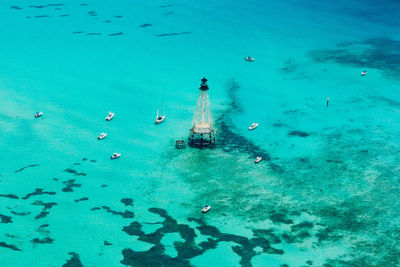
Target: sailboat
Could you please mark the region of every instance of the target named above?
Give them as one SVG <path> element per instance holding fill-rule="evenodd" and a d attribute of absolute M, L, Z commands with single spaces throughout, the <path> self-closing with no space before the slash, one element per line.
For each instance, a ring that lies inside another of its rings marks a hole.
<path fill-rule="evenodd" d="M 155 124 L 159 124 L 163 122 L 165 120 L 166 116 L 166 114 L 162 115 L 160 115 L 160 107 L 157 111 L 157 115 L 155 120 Z"/>

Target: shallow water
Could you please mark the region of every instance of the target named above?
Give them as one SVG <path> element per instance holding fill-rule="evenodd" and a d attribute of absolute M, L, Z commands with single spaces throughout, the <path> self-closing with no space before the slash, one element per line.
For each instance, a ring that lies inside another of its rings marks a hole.
<path fill-rule="evenodd" d="M 100 1 L 38 2 L 5 0 L 0 3 L 0 15 L 3 20 L 0 60 L 0 227 L 0 260 L 4 266 L 372 266 L 395 266 L 400 264 L 399 235 L 399 148 L 398 122 L 400 114 L 399 81 L 399 4 L 393 0 L 378 4 L 373 1 L 336 1 L 327 3 L 307 1 L 201 1 Z M 187 138 L 202 76 L 209 78 L 211 104 L 217 136 L 216 149 L 174 149 L 175 140 Z M 153 120 L 162 102 L 167 115 L 165 123 L 155 126 Z M 116 112 L 114 120 L 107 123 L 104 119 L 108 111 Z M 213 209 L 203 216 L 199 211 L 207 203 Z M 109 156 L 114 152 L 122 153 L 121 159 L 110 161 Z M 261 124 L 255 131 L 246 130 L 253 121 Z M 101 141 L 95 139 L 100 132 L 108 132 L 107 138 Z M 243 58 L 249 55 L 256 57 L 256 62 L 245 62 Z M 259 155 L 265 160 L 255 166 L 254 158 Z M 37 110 L 45 114 L 39 119 L 33 118 Z M 363 69 L 369 71 L 366 76 L 359 75 Z"/>

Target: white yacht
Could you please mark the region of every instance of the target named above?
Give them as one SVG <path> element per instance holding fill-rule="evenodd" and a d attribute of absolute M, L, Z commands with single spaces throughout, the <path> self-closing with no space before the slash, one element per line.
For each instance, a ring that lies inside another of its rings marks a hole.
<path fill-rule="evenodd" d="M 254 123 L 254 121 L 251 125 L 251 127 L 250 125 L 248 129 L 251 130 L 252 130 L 258 127 L 259 124 L 258 123 Z"/>
<path fill-rule="evenodd" d="M 158 108 L 157 115 L 155 120 L 155 124 L 159 124 L 163 122 L 165 119 L 166 118 L 166 114 L 162 115 L 159 114 L 159 110 Z"/>
<path fill-rule="evenodd" d="M 35 114 L 35 118 L 38 118 L 42 116 L 44 114 L 41 112 L 36 112 Z"/>
<path fill-rule="evenodd" d="M 211 208 L 211 206 L 207 205 L 202 208 L 202 213 L 207 213 Z"/>
<path fill-rule="evenodd" d="M 116 113 L 109 112 L 107 117 L 106 118 L 105 117 L 106 121 L 108 121 L 112 120 L 115 114 Z"/>
<path fill-rule="evenodd" d="M 251 61 L 249 62 L 255 61 L 255 59 L 249 56 L 247 57 L 245 57 L 246 62 L 247 61 Z"/>
<path fill-rule="evenodd" d="M 122 155 L 119 153 L 114 153 L 111 157 L 111 159 L 116 159 L 120 157 Z"/>
<path fill-rule="evenodd" d="M 104 139 L 107 135 L 107 133 L 102 133 L 98 136 L 98 140 L 100 140 Z"/>
<path fill-rule="evenodd" d="M 260 156 L 256 157 L 255 163 L 258 163 L 262 161 L 262 157 L 258 157 Z"/>

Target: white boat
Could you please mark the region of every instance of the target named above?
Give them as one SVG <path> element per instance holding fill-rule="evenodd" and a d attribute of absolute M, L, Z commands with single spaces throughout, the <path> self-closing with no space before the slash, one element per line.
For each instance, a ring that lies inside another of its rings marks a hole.
<path fill-rule="evenodd" d="M 35 114 L 35 118 L 38 118 L 42 116 L 44 114 L 41 112 L 36 112 Z"/>
<path fill-rule="evenodd" d="M 361 76 L 365 76 L 367 73 L 367 71 L 362 71 L 361 74 Z"/>
<path fill-rule="evenodd" d="M 247 61 L 255 61 L 255 59 L 249 56 L 244 59 Z"/>
<path fill-rule="evenodd" d="M 251 130 L 252 130 L 258 127 L 259 124 L 258 123 L 254 123 L 254 121 L 251 125 L 251 127 L 250 125 L 248 129 Z"/>
<path fill-rule="evenodd" d="M 207 205 L 202 208 L 202 213 L 207 213 L 211 208 L 211 206 Z"/>
<path fill-rule="evenodd" d="M 109 112 L 107 117 L 105 119 L 108 121 L 112 120 L 115 114 L 116 113 Z"/>
<path fill-rule="evenodd" d="M 260 156 L 256 157 L 255 163 L 258 163 L 262 161 L 262 157 L 258 157 Z"/>
<path fill-rule="evenodd" d="M 159 124 L 163 122 L 165 120 L 166 116 L 166 114 L 160 116 L 159 114 L 159 110 L 158 108 L 157 115 L 155 120 L 155 124 Z"/>
<path fill-rule="evenodd" d="M 114 153 L 111 157 L 111 159 L 116 159 L 120 157 L 122 155 L 119 153 Z"/>
<path fill-rule="evenodd" d="M 100 140 L 104 139 L 107 135 L 107 133 L 102 133 L 98 136 L 98 140 Z"/>

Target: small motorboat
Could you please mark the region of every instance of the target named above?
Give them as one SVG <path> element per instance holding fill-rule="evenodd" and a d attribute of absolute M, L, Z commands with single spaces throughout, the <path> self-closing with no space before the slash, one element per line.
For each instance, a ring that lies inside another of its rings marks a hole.
<path fill-rule="evenodd" d="M 211 206 L 207 205 L 202 208 L 202 213 L 207 213 L 211 208 Z"/>
<path fill-rule="evenodd" d="M 254 123 L 254 121 L 251 125 L 251 127 L 250 125 L 248 129 L 251 130 L 252 130 L 258 127 L 259 124 L 258 123 Z"/>
<path fill-rule="evenodd" d="M 256 157 L 255 163 L 258 163 L 262 161 L 262 157 L 258 157 L 260 156 Z"/>
<path fill-rule="evenodd" d="M 107 135 L 107 133 L 102 133 L 98 136 L 98 140 L 100 140 L 104 139 Z"/>
<path fill-rule="evenodd" d="M 119 153 L 114 153 L 111 157 L 111 159 L 116 159 L 120 157 L 122 155 Z"/>
<path fill-rule="evenodd" d="M 256 60 L 250 56 L 246 57 L 245 56 L 245 60 L 251 62 Z"/>
<path fill-rule="evenodd" d="M 361 76 L 365 76 L 367 73 L 367 71 L 362 71 L 361 74 Z"/>
<path fill-rule="evenodd" d="M 116 113 L 109 112 L 107 117 L 106 118 L 105 117 L 106 121 L 108 121 L 112 120 L 115 114 Z"/>
<path fill-rule="evenodd" d="M 157 115 L 155 120 L 155 124 L 159 124 L 163 122 L 165 120 L 166 116 L 166 114 L 162 115 L 159 115 L 159 110 L 158 108 Z"/>
<path fill-rule="evenodd" d="M 42 112 L 36 112 L 34 117 L 37 118 L 41 117 L 43 114 Z"/>

